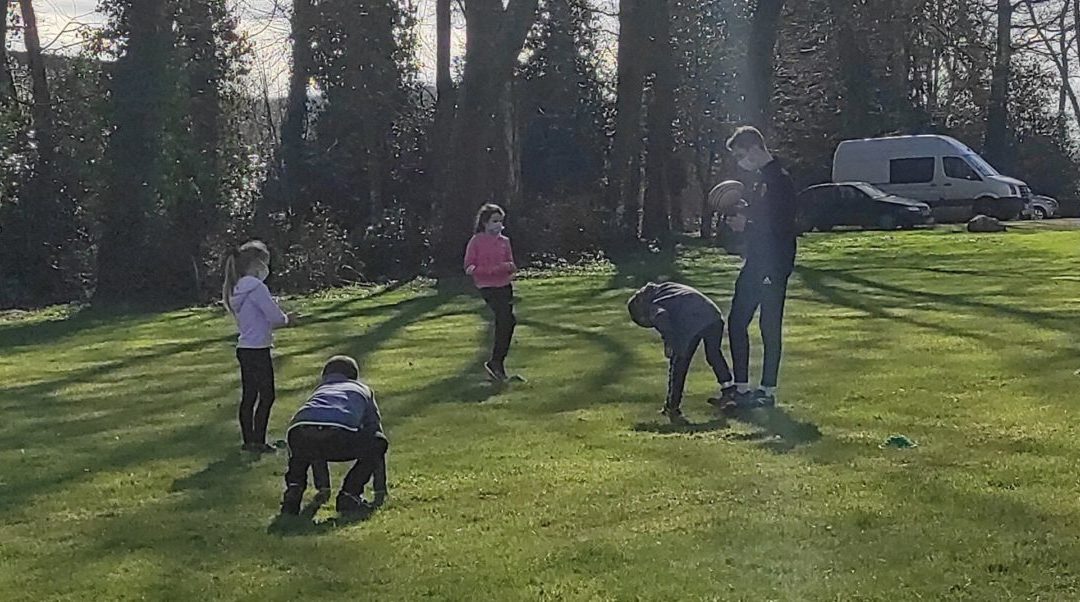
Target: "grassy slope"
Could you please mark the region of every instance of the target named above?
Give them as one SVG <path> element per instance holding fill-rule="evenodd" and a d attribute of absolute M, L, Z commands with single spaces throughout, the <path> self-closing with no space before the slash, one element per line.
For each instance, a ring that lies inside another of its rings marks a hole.
<path fill-rule="evenodd" d="M 30 317 L 0 327 L 0 599 L 242 599 L 341 598 L 366 592 L 384 599 L 715 599 L 719 600 L 1076 599 L 1080 596 L 1080 511 L 1077 469 L 1080 441 L 1075 419 L 1080 318 L 1080 231 L 981 236 L 936 232 L 813 236 L 804 241 L 789 303 L 781 411 L 726 423 L 711 420 L 703 400 L 713 389 L 702 357 L 690 375 L 685 408 L 697 426 L 676 432 L 657 421 L 665 374 L 659 341 L 625 317 L 624 298 L 648 277 L 671 276 L 700 287 L 726 306 L 737 263 L 708 249 L 689 248 L 683 254 L 520 283 L 519 331 L 511 359 L 532 381 L 497 392 L 482 382 L 478 368 L 486 333 L 479 299 L 421 288 L 364 296 L 348 291 L 294 302 L 312 321 L 278 336 L 278 403 L 271 422 L 277 434 L 310 387 L 322 359 L 336 351 L 357 355 L 379 397 L 391 438 L 391 503 L 368 522 L 342 526 L 323 508 L 313 524 L 279 527 L 274 521 L 284 457 L 255 460 L 239 453 L 234 415 L 238 381 L 228 320 L 216 310 L 186 310 L 163 315 Z M 877 444 L 897 432 L 921 443 L 914 451 L 881 450 Z"/>

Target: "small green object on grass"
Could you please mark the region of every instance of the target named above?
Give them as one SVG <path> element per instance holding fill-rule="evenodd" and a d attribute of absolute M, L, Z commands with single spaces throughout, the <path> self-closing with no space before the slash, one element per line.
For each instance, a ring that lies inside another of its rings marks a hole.
<path fill-rule="evenodd" d="M 917 447 L 917 443 L 904 435 L 892 435 L 879 447 L 886 448 L 907 449 Z"/>

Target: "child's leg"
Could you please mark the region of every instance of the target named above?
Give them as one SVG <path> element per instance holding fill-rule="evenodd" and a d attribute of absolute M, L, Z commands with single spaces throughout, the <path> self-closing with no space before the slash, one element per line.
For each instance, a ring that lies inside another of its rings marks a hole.
<path fill-rule="evenodd" d="M 387 489 L 386 461 L 385 454 L 379 462 L 373 475 L 372 482 L 373 490 L 377 493 L 385 493 Z"/>
<path fill-rule="evenodd" d="M 722 319 L 703 330 L 702 340 L 704 345 L 707 362 L 712 368 L 718 384 L 722 387 L 730 386 L 733 382 L 731 371 L 722 351 L 723 325 Z"/>
<path fill-rule="evenodd" d="M 241 400 L 239 405 L 238 418 L 241 430 L 243 443 L 247 445 L 253 441 L 254 409 L 258 396 L 258 373 L 253 352 L 258 350 L 242 349 L 237 349 L 236 353 L 240 366 L 242 390 Z"/>
<path fill-rule="evenodd" d="M 276 398 L 275 378 L 270 349 L 260 350 L 258 357 L 258 403 L 255 409 L 252 434 L 253 438 L 252 443 L 259 445 L 265 444 L 267 430 L 271 409 Z"/>
<path fill-rule="evenodd" d="M 669 362 L 667 395 L 665 404 L 665 408 L 669 410 L 678 411 L 681 405 L 686 376 L 691 362 L 692 354 L 684 356 L 676 354 L 671 357 Z"/>
<path fill-rule="evenodd" d="M 747 385 L 749 381 L 749 356 L 750 352 L 749 327 L 760 301 L 762 276 L 755 269 L 744 267 L 737 279 L 730 312 L 728 328 L 735 382 L 739 385 Z"/>
<path fill-rule="evenodd" d="M 385 455 L 388 448 L 388 441 L 383 437 L 365 433 L 359 433 L 355 448 L 357 460 L 345 477 L 341 491 L 358 497 L 362 494 L 364 486 L 378 470 L 379 466 L 384 464 Z"/>
<path fill-rule="evenodd" d="M 315 488 L 319 490 L 329 490 L 331 486 L 330 474 L 328 464 L 326 461 L 313 461 L 311 464 L 311 469 L 314 482 Z"/>
<path fill-rule="evenodd" d="M 763 341 L 764 355 L 761 383 L 761 388 L 776 387 L 782 352 L 782 325 L 786 296 L 787 280 L 776 277 L 769 284 L 762 287 L 764 291 L 762 296 L 761 311 L 759 325 Z"/>
<path fill-rule="evenodd" d="M 491 360 L 501 366 L 507 356 L 516 325 L 516 318 L 513 311 L 513 291 L 510 285 L 500 288 L 482 290 L 485 300 L 494 313 L 495 329 Z"/>

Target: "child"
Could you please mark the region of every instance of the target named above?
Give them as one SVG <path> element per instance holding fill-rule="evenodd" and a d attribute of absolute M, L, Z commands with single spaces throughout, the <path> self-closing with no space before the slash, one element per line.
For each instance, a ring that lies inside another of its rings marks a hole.
<path fill-rule="evenodd" d="M 293 318 L 283 312 L 271 296 L 264 282 L 269 273 L 270 254 L 265 244 L 257 240 L 248 242 L 229 254 L 224 267 L 223 302 L 237 322 L 239 333 L 236 355 L 240 365 L 242 385 L 242 396 L 239 409 L 239 419 L 243 442 L 242 449 L 258 453 L 272 453 L 276 450 L 265 442 L 271 408 L 275 400 L 274 373 L 270 350 L 273 342 L 273 329 L 295 323 Z"/>
<path fill-rule="evenodd" d="M 718 307 L 707 297 L 691 287 L 676 283 L 649 283 L 634 293 L 628 303 L 628 310 L 633 321 L 640 326 L 654 328 L 661 334 L 665 347 L 665 355 L 669 358 L 668 389 L 666 403 L 661 413 L 669 418 L 672 424 L 688 424 L 680 409 L 685 380 L 692 358 L 700 343 L 704 343 L 707 361 L 713 369 L 719 386 L 719 396 L 708 401 L 721 408 L 734 400 L 735 388 L 729 368 L 721 349 L 724 327 L 723 315 Z"/>
<path fill-rule="evenodd" d="M 503 382 L 508 380 L 504 364 L 511 342 L 516 323 L 513 307 L 513 289 L 511 284 L 516 268 L 509 239 L 502 234 L 505 211 L 497 205 L 485 204 L 478 212 L 475 227 L 475 233 L 467 245 L 464 261 L 465 273 L 471 277 L 495 317 L 495 330 L 493 346 L 490 358 L 483 366 L 493 380 Z"/>
<path fill-rule="evenodd" d="M 292 419 L 286 435 L 289 457 L 285 481 L 286 488 L 281 505 L 282 514 L 297 515 L 306 489 L 308 466 L 312 467 L 318 488 L 329 490 L 328 462 L 355 461 L 345 478 L 336 501 L 336 510 L 342 514 L 369 512 L 373 506 L 362 497 L 365 484 L 374 477 L 376 505 L 385 497 L 385 459 L 388 443 L 382 429 L 380 413 L 371 388 L 358 380 L 359 372 L 356 360 L 347 356 L 334 356 L 327 361 L 322 372 L 322 382 Z M 324 483 L 317 482 L 321 477 L 326 479 Z"/>

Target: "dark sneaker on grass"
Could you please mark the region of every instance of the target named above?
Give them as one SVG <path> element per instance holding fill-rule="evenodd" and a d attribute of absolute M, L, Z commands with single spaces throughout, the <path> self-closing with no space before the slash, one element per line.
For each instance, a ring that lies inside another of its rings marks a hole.
<path fill-rule="evenodd" d="M 488 361 L 484 363 L 484 369 L 492 380 L 498 382 L 505 382 L 509 379 L 501 362 Z"/>
<path fill-rule="evenodd" d="M 372 511 L 373 507 L 365 500 L 360 496 L 350 494 L 343 491 L 338 494 L 336 501 L 336 509 L 339 514 L 359 514 Z"/>
<path fill-rule="evenodd" d="M 689 421 L 685 417 L 680 409 L 664 407 L 659 413 L 667 417 L 672 425 L 683 426 L 688 425 Z"/>
<path fill-rule="evenodd" d="M 767 393 L 767 392 L 759 388 L 754 394 L 754 402 L 756 407 L 767 408 L 775 407 L 776 403 L 776 399 L 774 394 Z"/>
<path fill-rule="evenodd" d="M 737 392 L 737 387 L 734 385 L 722 388 L 720 395 L 711 397 L 707 401 L 708 403 L 718 408 L 724 408 L 734 403 Z"/>
<path fill-rule="evenodd" d="M 285 490 L 281 504 L 281 514 L 295 516 L 299 514 L 301 506 L 304 491 L 301 487 L 291 486 Z"/>

